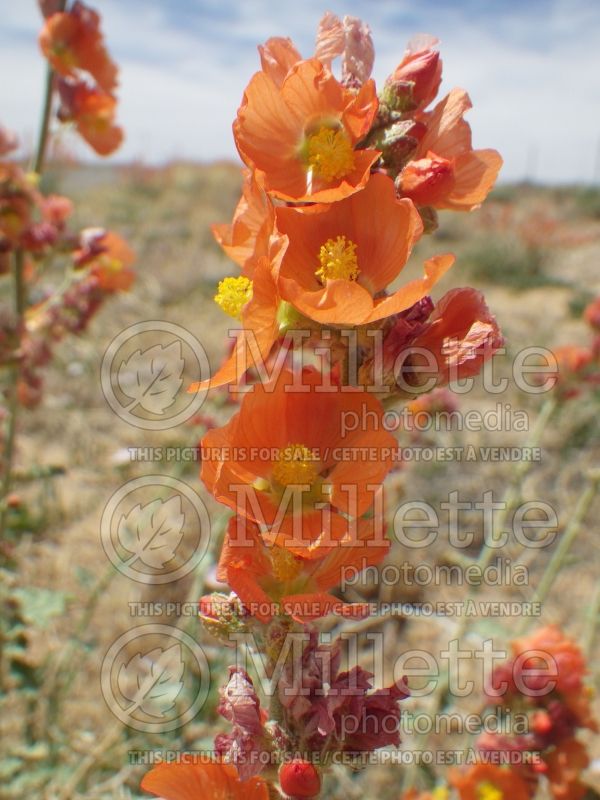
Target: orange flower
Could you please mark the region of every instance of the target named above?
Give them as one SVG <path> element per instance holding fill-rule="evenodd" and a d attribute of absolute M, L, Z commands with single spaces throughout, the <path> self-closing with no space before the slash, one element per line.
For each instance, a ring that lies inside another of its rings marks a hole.
<path fill-rule="evenodd" d="M 247 172 L 245 176 L 242 196 L 235 210 L 232 224 L 217 224 L 212 226 L 213 235 L 217 241 L 230 258 L 243 267 L 252 256 L 260 257 L 268 254 L 270 236 L 273 231 L 274 219 L 274 211 L 270 200 L 258 185 L 251 173 Z"/>
<path fill-rule="evenodd" d="M 401 796 L 401 800 L 449 800 L 449 789 L 443 784 L 439 784 L 430 791 L 419 791 L 415 788 L 411 788 L 405 791 Z"/>
<path fill-rule="evenodd" d="M 61 75 L 67 77 L 75 78 L 78 70 L 87 71 L 104 91 L 111 92 L 117 85 L 117 67 L 111 60 L 105 47 L 100 27 L 100 17 L 96 12 L 77 0 L 69 11 L 52 14 L 46 21 L 39 38 L 40 47 L 53 68 Z"/>
<path fill-rule="evenodd" d="M 554 800 L 580 800 L 586 793 L 586 786 L 579 780 L 581 772 L 589 766 L 589 759 L 585 748 L 583 744 L 574 739 L 569 739 L 556 747 L 545 759 L 548 769 L 546 773 Z"/>
<path fill-rule="evenodd" d="M 214 375 L 210 379 L 192 384 L 187 390 L 192 393 L 232 383 L 240 383 L 248 369 L 253 366 L 263 367 L 279 335 L 280 325 L 278 318 L 278 312 L 280 301 L 273 272 L 278 265 L 287 242 L 285 236 L 271 241 L 269 256 L 254 257 L 245 262 L 245 273 L 251 277 L 243 276 L 223 279 L 220 284 L 215 300 L 230 316 L 241 319 L 242 325 L 232 352 Z"/>
<path fill-rule="evenodd" d="M 114 120 L 117 101 L 113 96 L 97 88 L 89 86 L 83 82 L 75 82 L 59 81 L 59 91 L 62 102 L 57 117 L 63 122 L 73 122 L 79 134 L 99 155 L 106 156 L 115 151 L 123 141 L 123 132 L 121 128 L 114 124 Z"/>
<path fill-rule="evenodd" d="M 504 341 L 495 318 L 489 310 L 482 294 L 473 288 L 458 288 L 447 292 L 436 305 L 424 332 L 413 340 L 406 349 L 406 366 L 402 366 L 403 386 L 410 385 L 417 395 L 420 380 L 431 389 L 431 378 L 435 376 L 435 385 L 440 386 L 477 375 L 486 361 L 503 345 Z M 398 374 L 402 351 L 395 356 L 394 374 Z M 412 364 L 411 352 L 424 351 L 423 355 L 415 355 L 417 365 Z M 425 371 L 425 362 L 429 367 L 431 357 L 434 363 Z"/>
<path fill-rule="evenodd" d="M 358 391 L 340 391 L 324 385 L 316 370 L 307 370 L 295 375 L 286 370 L 266 384 L 255 384 L 242 401 L 240 411 L 222 428 L 209 431 L 201 442 L 203 456 L 201 478 L 217 500 L 269 529 L 269 536 L 275 538 L 280 534 L 286 545 L 303 552 L 329 535 L 336 539 L 347 531 L 347 522 L 338 512 L 360 518 L 373 504 L 376 489 L 392 466 L 397 447 L 394 437 L 382 428 L 382 405 L 369 394 Z M 361 421 L 351 433 L 345 426 L 349 419 Z"/>
<path fill-rule="evenodd" d="M 471 108 L 471 102 L 467 93 L 460 89 L 454 89 L 431 111 L 418 116 L 419 121 L 425 124 L 426 130 L 411 161 L 405 166 L 398 178 L 398 186 L 402 194 L 412 199 L 418 206 L 432 206 L 440 209 L 471 210 L 481 204 L 493 186 L 502 163 L 500 155 L 494 150 L 472 150 L 470 125 L 462 118 L 466 111 Z"/>
<path fill-rule="evenodd" d="M 374 83 L 368 80 L 357 93 L 345 90 L 320 61 L 312 59 L 297 64 L 290 70 L 280 87 L 266 72 L 256 73 L 250 81 L 233 127 L 237 147 L 244 162 L 257 172 L 257 178 L 267 192 L 285 200 L 331 202 L 350 195 L 366 184 L 371 166 L 379 156 L 379 151 L 354 149 L 371 127 L 378 106 Z"/>
<path fill-rule="evenodd" d="M 162 763 L 150 770 L 141 780 L 141 788 L 166 800 L 220 800 L 268 800 L 269 794 L 265 781 L 257 776 L 243 782 L 239 779 L 236 768 L 231 764 L 195 762 L 192 756 L 184 757 L 180 763 Z"/>
<path fill-rule="evenodd" d="M 341 76 L 343 85 L 356 88 L 367 81 L 371 74 L 374 60 L 374 49 L 369 26 L 356 17 L 346 16 L 341 20 L 330 12 L 326 12 L 319 23 L 316 40 L 315 56 L 327 69 L 332 70 L 332 61 L 338 57 L 342 59 Z M 289 38 L 272 37 L 263 45 L 258 47 L 263 71 L 280 87 L 291 69 L 302 60 L 302 56 Z"/>
<path fill-rule="evenodd" d="M 405 265 L 414 244 L 423 232 L 419 214 L 410 200 L 397 200 L 392 179 L 375 173 L 362 191 L 331 205 L 276 209 L 276 224 L 279 231 L 289 237 L 289 243 L 278 272 L 278 283 L 281 296 L 307 317 L 323 323 L 356 325 L 369 323 L 402 311 L 423 297 L 453 263 L 453 256 L 440 256 L 430 260 L 425 267 L 425 277 L 411 281 L 389 296 L 383 295 L 383 291 L 399 274 Z"/>
<path fill-rule="evenodd" d="M 355 531 L 348 529 L 343 536 L 327 547 L 319 546 L 296 554 L 286 547 L 275 544 L 267 545 L 256 524 L 242 517 L 234 517 L 230 521 L 220 558 L 217 574 L 218 579 L 228 584 L 241 599 L 249 613 L 264 622 L 271 621 L 274 604 L 280 604 L 284 611 L 299 621 L 306 622 L 333 612 L 346 616 L 364 616 L 365 608 L 361 603 L 346 604 L 327 592 L 341 583 L 347 569 L 360 570 L 380 562 L 385 557 L 390 545 L 381 535 L 382 519 L 359 520 Z"/>
<path fill-rule="evenodd" d="M 435 98 L 441 82 L 442 72 L 442 64 L 438 51 L 434 49 L 438 42 L 436 38 L 423 35 L 411 40 L 408 45 L 402 60 L 386 81 L 383 92 L 384 102 L 391 108 L 398 111 L 413 110 L 424 108 Z"/>
<path fill-rule="evenodd" d="M 280 37 L 271 37 L 265 44 L 258 47 L 263 72 L 268 75 L 278 88 L 280 88 L 292 67 L 302 60 L 302 56 L 295 47 L 291 39 Z"/>
<path fill-rule="evenodd" d="M 449 784 L 458 790 L 460 800 L 528 800 L 533 795 L 528 786 L 518 773 L 510 768 L 487 764 L 477 764 L 466 770 L 451 770 L 449 774 Z"/>
<path fill-rule="evenodd" d="M 101 289 L 108 293 L 130 289 L 136 275 L 130 268 L 136 258 L 135 254 L 123 239 L 113 232 L 107 232 L 102 229 L 86 229 L 81 232 L 81 247 L 73 253 L 76 267 L 87 267 L 91 274 L 95 276 Z"/>
<path fill-rule="evenodd" d="M 514 656 L 533 651 L 540 651 L 550 656 L 554 661 L 556 677 L 546 677 L 546 682 L 555 684 L 555 691 L 561 694 L 566 705 L 577 717 L 579 725 L 597 730 L 597 724 L 592 715 L 590 704 L 591 692 L 583 681 L 588 671 L 583 653 L 577 644 L 566 636 L 557 626 L 549 625 L 535 630 L 529 635 L 513 641 L 511 645 Z M 522 664 L 522 669 L 547 668 L 546 660 L 533 655 Z"/>

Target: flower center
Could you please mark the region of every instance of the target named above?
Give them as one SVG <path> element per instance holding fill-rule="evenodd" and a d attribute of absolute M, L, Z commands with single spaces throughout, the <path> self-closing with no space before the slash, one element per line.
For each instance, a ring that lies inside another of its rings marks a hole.
<path fill-rule="evenodd" d="M 478 800 L 503 800 L 503 792 L 497 787 L 489 781 L 485 781 L 477 785 L 477 796 Z"/>
<path fill-rule="evenodd" d="M 278 459 L 272 468 L 272 477 L 278 483 L 283 486 L 306 485 L 312 485 L 319 474 L 318 464 L 311 450 L 302 444 L 290 444 L 279 450 Z"/>
<path fill-rule="evenodd" d="M 321 126 L 317 132 L 308 137 L 307 146 L 307 161 L 314 175 L 327 182 L 343 178 L 354 169 L 354 154 L 351 142 L 344 130 Z"/>
<path fill-rule="evenodd" d="M 237 277 L 228 277 L 219 282 L 217 294 L 213 298 L 223 311 L 232 317 L 239 319 L 244 305 L 251 299 L 253 287 L 251 280 L 244 276 Z"/>
<path fill-rule="evenodd" d="M 356 280 L 360 271 L 358 267 L 356 252 L 357 245 L 342 235 L 334 239 L 328 239 L 321 247 L 319 253 L 320 268 L 314 274 L 324 285 L 327 279 L 335 279 Z"/>
<path fill-rule="evenodd" d="M 271 553 L 272 568 L 274 576 L 278 581 L 286 583 L 296 578 L 301 568 L 301 562 L 289 551 L 281 547 L 273 546 Z"/>

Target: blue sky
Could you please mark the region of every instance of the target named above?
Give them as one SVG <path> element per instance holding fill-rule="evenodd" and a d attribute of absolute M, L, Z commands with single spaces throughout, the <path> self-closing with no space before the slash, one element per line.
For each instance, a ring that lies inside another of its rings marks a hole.
<path fill-rule="evenodd" d="M 152 163 L 178 158 L 200 159 L 237 158 L 230 127 L 248 79 L 258 67 L 257 45 L 273 35 L 291 36 L 305 57 L 312 54 L 317 23 L 324 10 L 361 16 L 372 28 L 376 50 L 375 77 L 381 83 L 401 58 L 408 39 L 416 33 L 430 33 L 440 38 L 444 70 L 443 93 L 457 85 L 469 90 L 474 106 L 468 117 L 473 129 L 475 147 L 496 147 L 505 158 L 504 180 L 531 178 L 545 182 L 598 181 L 600 176 L 600 1 L 587 0 L 361 0 L 98 0 L 90 3 L 101 12 L 109 48 L 121 67 L 119 120 L 126 130 L 126 141 L 117 159 L 140 159 Z M 0 122 L 30 141 L 34 135 L 44 67 L 35 45 L 40 23 L 35 0 L 0 0 Z M 81 157 L 92 158 L 90 151 L 71 137 L 65 140 Z"/>

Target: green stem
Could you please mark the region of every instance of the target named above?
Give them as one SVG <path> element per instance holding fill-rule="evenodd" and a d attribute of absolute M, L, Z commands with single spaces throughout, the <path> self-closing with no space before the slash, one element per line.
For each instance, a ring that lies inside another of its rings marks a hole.
<path fill-rule="evenodd" d="M 12 483 L 17 422 L 19 405 L 18 400 L 18 381 L 20 373 L 20 364 L 18 358 L 10 371 L 10 381 L 8 405 L 8 415 L 3 464 L 3 473 L 1 490 L 0 527 L 0 540 L 4 539 L 7 514 L 7 498 L 10 492 Z M 20 346 L 25 311 L 27 302 L 26 297 L 26 288 L 24 278 L 24 252 L 19 249 L 14 252 L 14 300 L 17 319 L 17 328 Z"/>
<path fill-rule="evenodd" d="M 478 558 L 472 561 L 483 571 L 488 565 L 498 550 L 494 545 L 503 529 L 509 514 L 517 504 L 522 493 L 522 481 L 533 465 L 534 461 L 521 461 L 513 472 L 510 482 L 503 497 L 502 507 L 494 521 L 494 526 L 488 541 L 482 546 Z M 558 402 L 552 395 L 544 403 L 537 418 L 526 444 L 526 448 L 532 448 L 538 446 L 545 428 L 556 408 Z M 449 673 L 447 669 L 440 677 L 431 698 L 429 713 L 432 717 L 436 715 L 440 708 L 449 685 Z M 454 637 L 459 642 L 466 633 L 471 618 L 463 614 L 458 621 Z M 418 768 L 415 760 L 406 772 L 403 785 L 405 790 L 413 786 Z M 467 593 L 467 602 L 473 598 L 478 592 L 480 585 L 474 584 Z M 417 739 L 417 746 L 419 750 L 424 748 L 428 739 L 428 734 L 424 734 Z"/>
<path fill-rule="evenodd" d="M 47 147 L 49 137 L 50 119 L 52 107 L 52 102 L 54 90 L 54 70 L 48 64 L 46 72 L 44 100 L 36 149 L 31 168 L 34 173 L 41 175 L 44 167 Z"/>
<path fill-rule="evenodd" d="M 587 658 L 590 656 L 594 642 L 597 624 L 600 616 L 600 585 L 598 585 L 592 597 L 592 600 L 586 614 L 584 634 L 582 640 L 582 649 Z"/>
<path fill-rule="evenodd" d="M 44 98 L 37 143 L 34 157 L 32 161 L 31 170 L 40 176 L 44 168 L 47 147 L 49 135 L 50 121 L 54 88 L 54 70 L 48 62 L 46 72 Z M 56 11 L 61 13 L 65 9 L 67 0 L 63 0 L 58 5 Z"/>
<path fill-rule="evenodd" d="M 532 597 L 531 603 L 542 603 L 547 596 L 564 562 L 566 556 L 581 529 L 582 525 L 595 498 L 600 480 L 600 472 L 595 471 L 588 475 L 588 484 L 579 497 L 575 510 L 569 524 L 564 532 Z M 530 620 L 530 617 L 522 617 L 516 628 L 516 634 L 520 635 L 524 632 Z"/>

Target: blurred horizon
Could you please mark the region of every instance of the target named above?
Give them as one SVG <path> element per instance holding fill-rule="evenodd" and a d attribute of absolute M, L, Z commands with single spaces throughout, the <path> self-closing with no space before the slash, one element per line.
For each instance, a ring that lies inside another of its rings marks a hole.
<path fill-rule="evenodd" d="M 118 122 L 125 129 L 125 144 L 109 159 L 99 159 L 70 133 L 60 134 L 59 145 L 83 163 L 97 163 L 162 165 L 175 161 L 240 163 L 230 130 L 246 84 L 259 66 L 257 46 L 271 36 L 290 36 L 305 58 L 312 55 L 317 24 L 325 10 L 362 17 L 372 29 L 376 52 L 374 75 L 378 86 L 401 59 L 409 39 L 420 32 L 438 36 L 445 69 L 440 98 L 456 85 L 468 90 L 474 105 L 467 117 L 473 130 L 474 147 L 499 149 L 505 161 L 499 182 L 530 182 L 544 184 L 590 184 L 600 182 L 600 118 L 593 100 L 598 96 L 597 77 L 600 72 L 600 5 L 592 0 L 532 0 L 528 3 L 431 0 L 381 0 L 376 4 L 360 0 L 306 0 L 300 13 L 295 5 L 258 0 L 242 3 L 229 0 L 179 0 L 171 5 L 152 0 L 98 0 L 88 3 L 100 12 L 108 48 L 120 67 Z M 0 124 L 17 133 L 27 151 L 35 137 L 45 66 L 36 41 L 42 22 L 35 0 L 15 4 L 0 0 L 3 21 L 0 27 L 0 70 L 11 77 L 0 84 Z"/>

